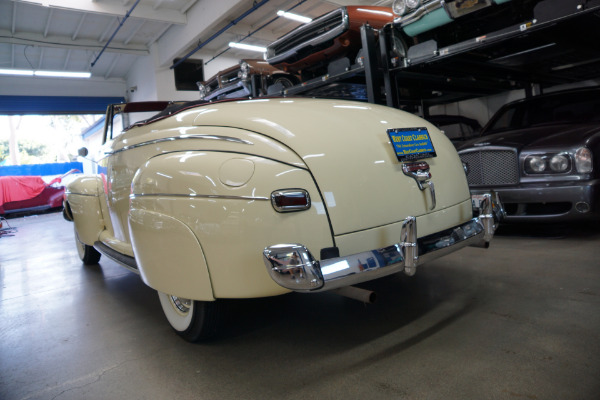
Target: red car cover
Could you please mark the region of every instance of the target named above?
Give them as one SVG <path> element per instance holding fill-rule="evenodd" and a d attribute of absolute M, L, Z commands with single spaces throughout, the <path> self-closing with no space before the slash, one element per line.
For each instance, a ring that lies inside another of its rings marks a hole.
<path fill-rule="evenodd" d="M 6 203 L 10 202 L 26 200 L 33 198 L 40 194 L 46 186 L 46 184 L 40 176 L 0 176 L 0 206 L 2 206 Z"/>

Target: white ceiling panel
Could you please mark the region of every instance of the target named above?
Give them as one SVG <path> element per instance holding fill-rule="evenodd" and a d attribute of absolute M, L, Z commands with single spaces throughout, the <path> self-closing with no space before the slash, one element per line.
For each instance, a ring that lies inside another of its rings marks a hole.
<path fill-rule="evenodd" d="M 91 71 L 94 78 L 113 79 L 126 79 L 130 67 L 138 57 L 149 54 L 150 46 L 169 32 L 176 34 L 185 30 L 188 37 L 179 41 L 170 41 L 167 60 L 183 56 L 191 51 L 261 1 L 241 0 L 229 2 L 236 5 L 227 9 L 209 23 L 190 17 L 208 13 L 224 0 L 218 3 L 212 0 L 0 0 L 0 68 L 37 69 L 73 71 Z M 229 56 L 241 58 L 257 56 L 238 50 L 228 50 L 228 42 L 242 40 L 246 43 L 264 46 L 294 28 L 298 23 L 277 17 L 276 11 L 293 9 L 293 12 L 314 18 L 340 6 L 350 4 L 391 6 L 392 0 L 331 1 L 309 0 L 268 0 L 258 9 L 205 45 L 202 52 L 216 55 L 224 51 Z M 108 43 L 107 47 L 95 64 L 91 65 Z M 134 5 L 131 15 L 119 26 Z"/>

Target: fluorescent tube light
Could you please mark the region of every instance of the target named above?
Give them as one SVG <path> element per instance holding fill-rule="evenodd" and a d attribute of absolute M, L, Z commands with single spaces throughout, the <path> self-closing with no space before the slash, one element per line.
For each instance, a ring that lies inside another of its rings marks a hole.
<path fill-rule="evenodd" d="M 8 69 L 0 69 L 0 75 L 25 76 L 55 77 L 72 78 L 91 78 L 91 72 L 81 72 L 59 71 L 50 71 L 40 70 L 36 71 L 32 70 Z"/>
<path fill-rule="evenodd" d="M 312 19 L 311 18 L 292 13 L 281 10 L 277 11 L 277 15 L 288 19 L 303 23 L 307 23 L 312 21 Z"/>
<path fill-rule="evenodd" d="M 34 74 L 35 76 L 54 77 L 77 78 L 91 78 L 91 72 L 80 72 L 58 71 L 45 71 L 39 70 L 41 71 L 35 71 Z"/>
<path fill-rule="evenodd" d="M 263 54 L 266 50 L 266 48 L 264 47 L 257 46 L 234 42 L 230 42 L 228 47 L 231 47 L 246 50 L 259 52 L 263 52 Z"/>
<path fill-rule="evenodd" d="M 33 76 L 34 72 L 31 70 L 27 70 L 7 69 L 0 69 L 0 75 L 10 75 L 29 76 Z"/>

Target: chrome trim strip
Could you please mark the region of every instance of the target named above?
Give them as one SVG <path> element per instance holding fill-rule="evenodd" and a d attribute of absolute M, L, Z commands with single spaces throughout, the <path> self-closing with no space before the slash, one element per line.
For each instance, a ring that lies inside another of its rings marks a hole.
<path fill-rule="evenodd" d="M 420 7 L 409 14 L 405 14 L 405 15 L 395 19 L 393 23 L 394 25 L 398 25 L 401 27 L 411 24 L 417 21 L 423 17 L 427 14 L 440 8 L 444 7 L 445 1 L 443 0 L 435 0 L 425 4 Z"/>
<path fill-rule="evenodd" d="M 332 40 L 346 31 L 349 26 L 349 18 L 345 7 L 342 7 L 323 16 L 295 29 L 269 45 L 265 54 L 265 60 L 270 64 L 275 64 L 283 62 L 292 55 L 298 52 L 299 49 L 306 47 L 313 46 L 328 40 Z M 342 13 L 342 23 L 338 26 L 323 34 L 307 41 L 303 41 L 299 44 L 288 50 L 279 54 L 273 54 L 274 50 L 273 48 L 281 43 L 292 38 L 298 37 L 302 35 L 304 31 L 311 29 L 313 23 L 317 23 L 321 20 L 325 20 L 334 14 L 340 12 Z"/>
<path fill-rule="evenodd" d="M 65 194 L 68 195 L 74 195 L 90 197 L 98 197 L 98 194 L 88 194 L 73 192 L 66 190 L 65 189 Z"/>
<path fill-rule="evenodd" d="M 163 142 L 167 142 L 179 140 L 193 139 L 212 140 L 224 141 L 236 143 L 238 144 L 253 145 L 253 143 L 249 141 L 242 139 L 227 136 L 211 135 L 180 135 L 182 136 L 164 138 L 143 142 L 136 144 L 124 147 L 114 151 L 104 153 L 110 155 L 118 153 L 124 151 L 144 146 L 151 145 Z"/>
<path fill-rule="evenodd" d="M 480 145 L 479 145 L 475 144 L 474 147 L 465 149 L 459 151 L 458 154 L 476 152 L 486 150 L 499 151 L 497 150 L 504 151 L 511 151 L 515 153 L 517 153 L 517 149 L 515 147 L 503 146 Z"/>
<path fill-rule="evenodd" d="M 226 199 L 231 200 L 247 200 L 266 201 L 270 201 L 270 199 L 266 197 L 254 196 L 236 196 L 214 195 L 190 194 L 182 194 L 160 193 L 133 193 L 135 194 L 130 194 L 129 198 L 134 199 L 137 197 L 157 197 L 161 196 L 166 197 L 172 197 L 187 198 L 191 199 L 196 198 Z"/>

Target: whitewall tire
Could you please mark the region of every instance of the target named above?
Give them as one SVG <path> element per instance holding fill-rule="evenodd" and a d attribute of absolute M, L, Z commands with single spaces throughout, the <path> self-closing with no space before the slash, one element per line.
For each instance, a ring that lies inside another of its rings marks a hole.
<path fill-rule="evenodd" d="M 174 330 L 187 341 L 194 342 L 213 338 L 217 333 L 219 312 L 218 311 L 218 302 L 199 301 L 182 298 L 160 292 L 158 292 L 159 299 L 165 315 L 168 321 Z"/>

